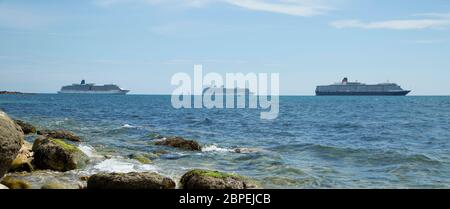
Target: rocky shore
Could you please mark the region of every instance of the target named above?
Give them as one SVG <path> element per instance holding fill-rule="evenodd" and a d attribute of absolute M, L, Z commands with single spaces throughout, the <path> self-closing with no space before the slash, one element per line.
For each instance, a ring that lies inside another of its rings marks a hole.
<path fill-rule="evenodd" d="M 64 130 L 39 130 L 31 124 L 20 120 L 13 120 L 5 113 L 0 110 L 0 189 L 37 189 L 25 179 L 27 178 L 46 176 L 52 177 L 40 186 L 40 189 L 178 189 L 256 189 L 261 188 L 256 181 L 239 175 L 200 169 L 194 169 L 181 176 L 178 182 L 173 179 L 155 172 L 147 172 L 113 173 L 101 172 L 88 176 L 81 177 L 76 181 L 61 177 L 71 172 L 85 168 L 92 160 L 88 155 L 78 148 L 77 144 L 85 140 L 72 132 Z M 202 147 L 198 142 L 180 137 L 161 137 L 154 142 L 153 146 L 165 146 L 190 152 L 202 152 Z M 127 157 L 134 159 L 144 164 L 151 164 L 153 159 L 158 157 L 158 154 L 147 154 L 134 154 Z M 24 140 L 26 135 L 34 139 L 33 144 Z"/>

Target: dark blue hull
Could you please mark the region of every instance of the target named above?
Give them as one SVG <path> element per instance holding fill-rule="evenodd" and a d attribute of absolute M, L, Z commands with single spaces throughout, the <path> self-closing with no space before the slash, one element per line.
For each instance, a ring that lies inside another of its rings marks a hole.
<path fill-rule="evenodd" d="M 405 96 L 411 92 L 412 91 L 403 91 L 385 92 L 320 92 L 316 91 L 316 95 L 319 96 Z"/>

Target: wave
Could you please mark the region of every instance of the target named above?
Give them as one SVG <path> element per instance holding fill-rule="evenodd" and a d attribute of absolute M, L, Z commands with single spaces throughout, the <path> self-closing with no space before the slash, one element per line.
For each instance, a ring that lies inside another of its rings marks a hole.
<path fill-rule="evenodd" d="M 127 124 L 123 124 L 125 125 L 121 126 L 121 128 L 135 128 L 137 127 Z"/>
<path fill-rule="evenodd" d="M 232 149 L 218 147 L 217 145 L 209 145 L 202 147 L 202 152 L 234 152 L 234 150 Z"/>
<path fill-rule="evenodd" d="M 107 159 L 93 166 L 92 169 L 95 172 L 110 172 L 123 173 L 136 172 L 153 171 L 155 172 L 159 170 L 156 166 L 147 164 L 141 164 L 132 160 L 123 159 L 117 158 L 113 158 L 111 159 Z"/>

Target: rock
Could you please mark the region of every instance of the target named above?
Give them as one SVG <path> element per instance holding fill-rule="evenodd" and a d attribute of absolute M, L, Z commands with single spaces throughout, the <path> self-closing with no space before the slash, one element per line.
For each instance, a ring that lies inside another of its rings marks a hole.
<path fill-rule="evenodd" d="M 61 139 L 63 139 L 75 142 L 80 142 L 82 141 L 80 137 L 76 136 L 73 132 L 62 130 L 39 130 L 41 131 L 37 131 L 38 136 L 39 135 L 42 135 L 50 138 Z"/>
<path fill-rule="evenodd" d="M 31 189 L 31 185 L 27 182 L 23 180 L 15 178 L 14 178 L 7 176 L 1 182 L 1 183 L 10 189 Z"/>
<path fill-rule="evenodd" d="M 47 169 L 64 172 L 67 171 L 82 168 L 87 164 L 89 160 L 88 156 L 76 147 L 63 141 L 59 139 L 48 138 L 42 137 L 38 137 L 33 145 L 34 158 L 33 163 L 38 169 Z"/>
<path fill-rule="evenodd" d="M 5 173 L 9 170 L 14 159 L 16 158 L 19 151 L 21 149 L 21 145 L 24 140 L 24 135 L 20 129 L 4 112 L 0 111 L 0 178 L 4 176 Z"/>
<path fill-rule="evenodd" d="M 196 151 L 201 151 L 201 146 L 195 141 L 191 140 L 187 140 L 180 137 L 171 137 L 173 138 L 168 138 L 164 140 L 158 141 L 154 144 L 159 145 L 161 145 L 173 147 L 187 150 Z"/>
<path fill-rule="evenodd" d="M 0 184 L 0 190 L 2 190 L 9 189 L 9 188 L 2 184 Z"/>
<path fill-rule="evenodd" d="M 65 189 L 69 189 L 66 185 L 60 182 L 56 181 L 53 181 L 49 182 L 45 184 L 41 187 L 41 189 L 48 190 L 52 190 Z"/>
<path fill-rule="evenodd" d="M 9 170 L 9 172 L 32 172 L 34 169 L 32 165 L 33 156 L 32 147 L 31 143 L 24 141 L 18 155 L 17 156 L 13 161 Z"/>
<path fill-rule="evenodd" d="M 128 156 L 131 160 L 132 159 L 136 160 L 143 164 L 149 164 L 153 162 L 144 154 L 132 154 Z"/>
<path fill-rule="evenodd" d="M 183 189 L 258 189 L 259 187 L 255 182 L 244 177 L 232 174 L 221 173 L 217 171 L 201 170 L 193 170 L 183 175 L 180 182 Z"/>
<path fill-rule="evenodd" d="M 104 173 L 96 174 L 92 176 L 88 179 L 87 185 L 87 189 L 175 189 L 176 184 L 172 179 L 162 176 L 156 173 L 151 172 L 147 172 L 141 173 L 133 172 L 131 173 L 122 174 L 116 173 Z"/>
<path fill-rule="evenodd" d="M 14 120 L 15 123 L 20 126 L 25 135 L 36 133 L 36 128 L 32 125 L 21 120 Z"/>

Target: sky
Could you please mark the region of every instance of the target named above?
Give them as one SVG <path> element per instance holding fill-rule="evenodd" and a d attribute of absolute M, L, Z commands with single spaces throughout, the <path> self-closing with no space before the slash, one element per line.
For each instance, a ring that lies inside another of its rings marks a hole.
<path fill-rule="evenodd" d="M 395 82 L 407 89 L 413 90 L 413 95 L 450 95 L 450 1 L 446 0 L 76 0 L 0 0 L 0 90 L 9 90 L 40 93 L 56 93 L 63 85 L 78 83 L 82 79 L 98 84 L 115 83 L 137 94 L 170 94 L 176 87 L 170 84 L 172 75 L 179 72 L 193 73 L 193 64 L 202 64 L 204 72 L 231 73 L 280 73 L 280 92 L 284 95 L 313 95 L 316 85 L 336 83 L 344 77 L 366 83 Z"/>

